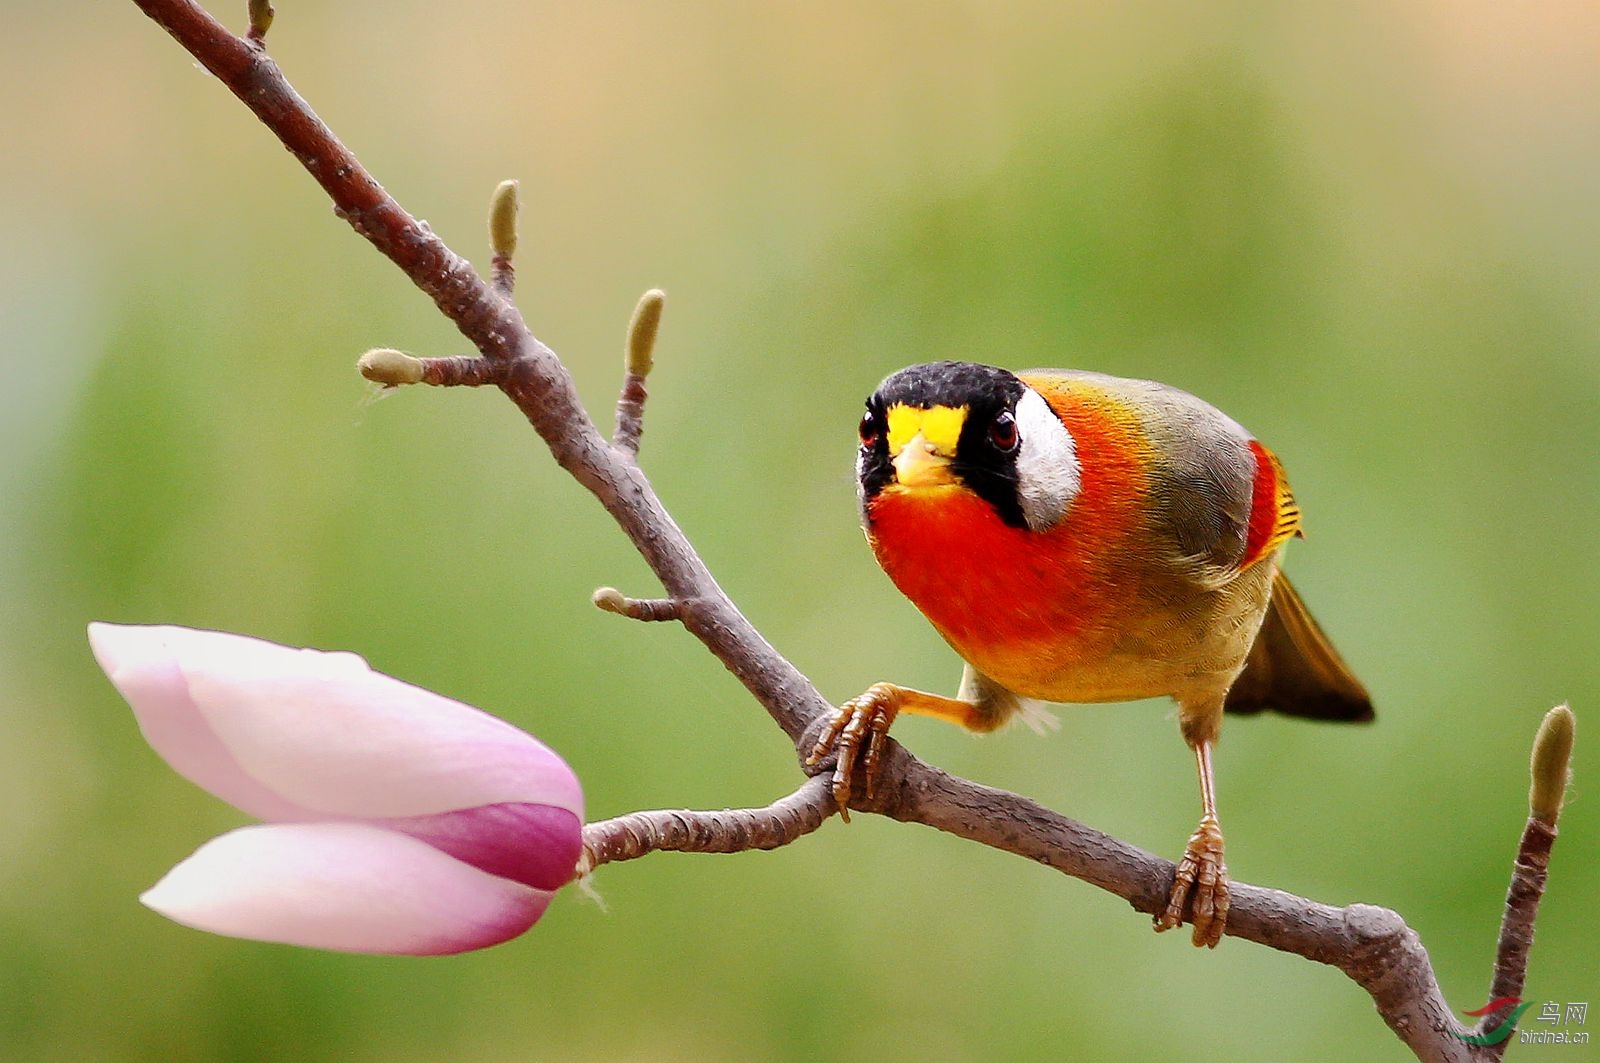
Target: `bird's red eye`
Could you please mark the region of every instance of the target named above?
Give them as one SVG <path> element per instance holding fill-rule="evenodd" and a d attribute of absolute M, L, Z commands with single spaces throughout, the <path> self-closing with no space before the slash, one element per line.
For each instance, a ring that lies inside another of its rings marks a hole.
<path fill-rule="evenodd" d="M 1008 412 L 1002 412 L 996 416 L 989 429 L 989 437 L 994 446 L 1003 452 L 1009 452 L 1015 449 L 1019 441 L 1017 425 L 1014 416 Z"/>
<path fill-rule="evenodd" d="M 878 437 L 878 426 L 872 412 L 868 410 L 863 416 L 858 427 L 858 433 L 862 447 L 870 447 L 874 445 Z"/>

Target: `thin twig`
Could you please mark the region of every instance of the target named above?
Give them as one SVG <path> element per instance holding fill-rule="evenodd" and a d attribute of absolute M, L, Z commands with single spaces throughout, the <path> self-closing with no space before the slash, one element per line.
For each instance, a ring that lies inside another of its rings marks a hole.
<path fill-rule="evenodd" d="M 592 602 L 599 609 L 636 620 L 651 622 L 672 621 L 682 619 L 683 604 L 673 599 L 639 599 L 628 597 L 613 587 L 600 587 L 592 594 Z"/>
<path fill-rule="evenodd" d="M 1509 885 L 1497 948 L 1495 966 L 1488 999 L 1520 998 L 1524 986 L 1529 952 L 1533 941 L 1534 924 L 1545 886 L 1551 850 L 1557 832 L 1554 827 L 1530 817 L 1522 834 Z M 1508 1005 L 1484 1017 L 1475 1033 L 1491 1034 L 1513 1009 Z M 1500 1059 L 1508 1042 L 1486 1048 L 1485 1058 Z"/>
<path fill-rule="evenodd" d="M 519 184 L 514 180 L 506 180 L 497 187 L 491 201 L 488 223 L 492 256 L 491 265 L 491 282 L 496 291 L 509 299 L 515 288 L 515 271 L 513 262 L 518 240 Z"/>
<path fill-rule="evenodd" d="M 616 421 L 613 433 L 613 446 L 623 453 L 633 456 L 637 454 L 642 434 L 642 421 L 643 409 L 647 396 L 644 376 L 631 371 L 625 373 L 616 408 Z"/>
<path fill-rule="evenodd" d="M 625 357 L 625 374 L 616 409 L 613 447 L 631 459 L 636 458 L 643 429 L 643 410 L 647 398 L 646 379 L 653 366 L 653 352 L 664 305 L 664 292 L 654 289 L 642 295 L 630 321 Z"/>
<path fill-rule="evenodd" d="M 266 34 L 275 16 L 275 11 L 269 0 L 248 0 L 247 9 L 249 24 L 246 40 L 263 47 Z"/>
<path fill-rule="evenodd" d="M 557 462 L 596 495 L 659 578 L 673 603 L 694 602 L 678 618 L 746 686 L 793 742 L 799 757 L 809 753 L 832 706 L 746 620 L 723 593 L 632 460 L 637 434 L 613 447 L 600 438 L 558 357 L 529 331 L 516 307 L 393 200 L 296 94 L 268 55 L 222 27 L 192 0 L 134 0 L 250 108 L 328 192 L 339 215 L 402 269 L 503 375 L 497 382 L 547 444 Z M 1336 908 L 1278 891 L 1235 882 L 1227 933 L 1340 968 L 1370 993 L 1381 1016 L 1420 1059 L 1446 1061 L 1485 1058 L 1460 1039 L 1467 1032 L 1448 1011 L 1420 938 L 1392 911 L 1364 905 Z M 876 794 L 852 800 L 852 807 L 930 826 L 1044 863 L 1121 896 L 1140 911 L 1152 915 L 1166 903 L 1175 865 L 1014 795 L 951 776 L 919 761 L 891 739 Z M 833 807 L 825 762 L 797 793 L 768 809 L 715 813 L 642 813 L 593 826 L 597 864 L 601 850 L 635 855 L 661 847 L 722 852 L 784 844 L 815 828 Z M 1520 982 L 1525 950 L 1496 969 Z M 1530 867 L 1541 876 L 1529 886 L 1543 888 L 1539 853 L 1530 851 Z M 1530 941 L 1534 907 L 1523 905 L 1528 933 Z"/>
<path fill-rule="evenodd" d="M 1506 898 L 1489 995 L 1489 1001 L 1521 998 L 1537 915 L 1546 884 L 1549 863 L 1569 778 L 1575 723 L 1571 710 L 1564 705 L 1551 709 L 1541 723 L 1530 760 L 1530 815 L 1521 837 Z M 1511 1004 L 1484 1016 L 1475 1032 L 1482 1036 L 1492 1033 L 1511 1015 Z M 1504 1041 L 1486 1048 L 1485 1058 L 1499 1060 L 1510 1042 Z"/>
<path fill-rule="evenodd" d="M 437 386 L 468 386 L 501 385 L 509 375 L 509 363 L 475 356 L 419 358 L 391 348 L 374 348 L 364 353 L 357 363 L 358 372 L 368 380 L 389 387 L 422 383 Z"/>
<path fill-rule="evenodd" d="M 421 383 L 438 386 L 465 386 L 472 387 L 492 385 L 498 386 L 508 377 L 508 371 L 506 363 L 477 356 L 426 357 L 421 359 L 423 373 Z"/>
<path fill-rule="evenodd" d="M 775 849 L 814 831 L 836 810 L 825 780 L 818 776 L 807 780 L 798 790 L 766 807 L 715 811 L 666 810 L 637 812 L 585 826 L 578 873 L 584 876 L 603 864 L 634 859 L 656 851 L 724 853 Z"/>

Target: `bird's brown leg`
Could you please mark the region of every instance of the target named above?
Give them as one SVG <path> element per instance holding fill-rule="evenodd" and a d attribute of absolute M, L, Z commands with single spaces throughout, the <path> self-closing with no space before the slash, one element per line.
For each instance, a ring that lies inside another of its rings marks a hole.
<path fill-rule="evenodd" d="M 856 775 L 858 755 L 868 797 L 874 795 L 882 753 L 890 725 L 900 712 L 936 717 L 975 730 L 991 730 L 990 712 L 978 704 L 884 683 L 875 683 L 862 694 L 840 706 L 806 761 L 807 767 L 814 767 L 831 753 L 838 752 L 831 789 L 842 818 L 848 822 L 848 806 Z"/>
<path fill-rule="evenodd" d="M 1155 929 L 1159 932 L 1180 926 L 1192 893 L 1193 944 L 1198 947 L 1214 948 L 1222 938 L 1229 906 L 1227 869 L 1224 860 L 1224 840 L 1216 814 L 1213 773 L 1211 760 L 1212 740 L 1207 738 L 1190 743 L 1195 752 L 1202 799 L 1202 817 L 1198 827 L 1189 840 L 1177 870 L 1168 906 L 1155 920 Z"/>

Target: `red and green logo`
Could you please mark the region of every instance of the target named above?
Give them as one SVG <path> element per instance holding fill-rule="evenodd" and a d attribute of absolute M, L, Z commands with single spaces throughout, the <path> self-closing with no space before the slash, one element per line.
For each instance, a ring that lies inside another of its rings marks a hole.
<path fill-rule="evenodd" d="M 1533 1001 L 1524 1002 L 1515 997 L 1503 997 L 1491 1001 L 1479 1009 L 1462 1012 L 1469 1017 L 1481 1017 L 1508 1005 L 1515 1005 L 1514 1009 L 1493 1032 L 1483 1035 L 1471 1035 L 1456 1033 L 1452 1030 L 1452 1035 L 1470 1044 L 1482 1046 L 1499 1044 L 1509 1038 L 1517 1022 L 1525 1011 L 1533 1005 Z"/>

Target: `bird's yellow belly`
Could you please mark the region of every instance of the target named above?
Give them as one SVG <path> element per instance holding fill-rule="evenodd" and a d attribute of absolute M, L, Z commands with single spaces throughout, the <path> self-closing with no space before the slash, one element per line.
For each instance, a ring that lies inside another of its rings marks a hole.
<path fill-rule="evenodd" d="M 1113 596 L 1110 607 L 1091 621 L 1023 641 L 974 637 L 974 628 L 962 625 L 959 634 L 934 621 L 953 648 L 978 671 L 1018 695 L 1056 702 L 1111 702 L 1165 696 L 1191 701 L 1222 697 L 1242 667 L 1267 607 L 1273 566 L 1270 562 L 1251 567 L 1221 588 L 1204 588 L 1177 577 L 1157 579 L 1127 575 L 1123 594 Z"/>
<path fill-rule="evenodd" d="M 1272 562 L 1255 565 L 1222 584 L 1207 585 L 1178 565 L 1108 543 L 1092 554 L 1071 548 L 1072 527 L 1059 528 L 1060 539 L 1001 524 L 978 499 L 956 494 L 934 500 L 907 493 L 883 499 L 874 511 L 872 546 L 883 569 L 964 660 L 992 681 L 1023 697 L 1062 702 L 1106 702 L 1170 695 L 1186 700 L 1222 695 L 1241 668 L 1265 611 L 1270 591 Z"/>

